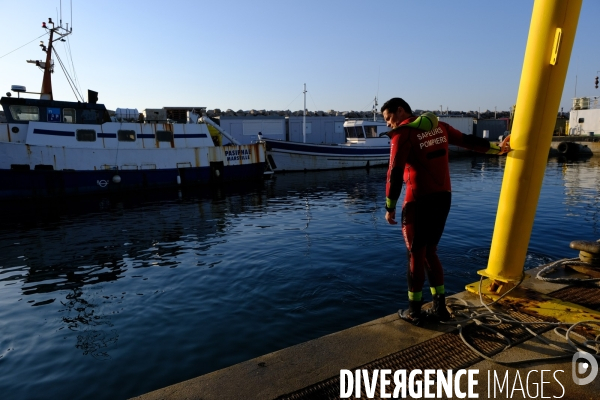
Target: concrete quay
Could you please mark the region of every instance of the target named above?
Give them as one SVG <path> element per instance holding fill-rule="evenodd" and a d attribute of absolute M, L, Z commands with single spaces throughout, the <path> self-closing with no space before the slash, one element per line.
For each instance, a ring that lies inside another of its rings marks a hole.
<path fill-rule="evenodd" d="M 463 369 L 478 370 L 477 383 L 472 386 L 473 396 L 480 398 L 533 398 L 596 399 L 600 390 L 600 377 L 596 377 L 589 385 L 574 384 L 572 356 L 574 352 L 560 351 L 534 337 L 519 324 L 500 324 L 496 329 L 513 342 L 508 348 L 504 339 L 473 323 L 452 321 L 453 325 L 429 323 L 419 328 L 401 320 L 396 313 L 386 317 L 303 343 L 145 394 L 135 398 L 141 400 L 168 399 L 329 399 L 340 398 L 340 370 L 368 370 L 371 378 L 374 370 L 390 369 L 393 374 L 396 370 L 435 369 L 459 371 Z M 505 313 L 520 321 L 529 322 L 529 329 L 545 338 L 554 345 L 568 348 L 564 340 L 543 322 L 562 321 L 563 315 L 571 323 L 584 320 L 600 321 L 600 287 L 570 283 L 554 283 L 536 279 L 536 274 L 546 266 L 526 271 L 526 279 L 510 294 L 493 306 L 495 312 Z M 480 306 L 480 297 L 469 290 L 451 297 L 448 304 L 459 304 L 452 307 Z M 552 277 L 588 278 L 580 272 L 565 267 L 557 269 L 545 276 Z M 460 392 L 467 393 L 467 380 L 465 376 L 459 381 Z M 588 339 L 593 339 L 600 327 L 596 325 L 596 332 L 582 330 Z M 476 353 L 461 339 L 462 335 L 480 354 Z M 380 398 L 380 386 L 378 382 L 374 398 Z M 367 398 L 363 382 L 361 398 Z M 387 393 L 392 393 L 394 385 L 387 386 Z M 442 391 L 442 396 L 434 398 L 458 398 L 446 396 Z M 504 364 L 519 361 L 517 365 Z M 489 356 L 498 362 L 488 361 Z"/>

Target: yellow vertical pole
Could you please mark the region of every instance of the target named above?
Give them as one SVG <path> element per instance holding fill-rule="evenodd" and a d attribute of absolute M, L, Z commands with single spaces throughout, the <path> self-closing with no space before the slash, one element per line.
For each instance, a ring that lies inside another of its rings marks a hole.
<path fill-rule="evenodd" d="M 513 150 L 508 155 L 499 200 L 498 208 L 487 269 L 478 272 L 494 281 L 513 282 L 521 279 L 546 165 L 576 31 L 582 0 L 535 0 L 521 76 L 510 143 Z"/>

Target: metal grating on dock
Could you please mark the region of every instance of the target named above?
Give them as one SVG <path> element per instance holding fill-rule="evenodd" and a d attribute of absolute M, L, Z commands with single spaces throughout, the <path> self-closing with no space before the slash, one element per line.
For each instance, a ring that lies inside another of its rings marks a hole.
<path fill-rule="evenodd" d="M 410 371 L 414 369 L 429 369 L 456 370 L 466 368 L 482 360 L 482 358 L 469 349 L 459 336 L 458 331 L 454 331 L 437 337 L 358 367 L 348 366 L 349 370 L 365 369 L 371 372 L 376 369 L 389 369 L 393 371 L 403 369 Z M 278 397 L 279 400 L 330 399 L 339 399 L 340 389 L 340 377 L 336 376 L 291 393 Z M 463 329 L 463 334 L 471 345 L 487 356 L 492 356 L 503 350 L 506 346 L 506 342 L 487 330 L 475 325 L 469 325 Z M 501 333 L 511 339 L 515 345 L 529 339 L 533 336 L 521 327 L 516 325 L 505 324 L 494 327 Z M 518 312 L 508 310 L 507 314 L 520 321 L 531 322 L 542 322 L 541 319 Z M 549 329 L 546 325 L 531 325 L 530 328 L 538 334 Z M 387 392 L 393 391 L 394 387 L 393 381 Z M 379 379 L 375 393 L 379 393 Z"/>
<path fill-rule="evenodd" d="M 564 288 L 563 288 L 549 294 L 552 297 L 567 302 L 574 303 L 600 312 L 600 287 L 596 287 L 590 286 L 591 287 L 577 286 L 569 286 Z"/>

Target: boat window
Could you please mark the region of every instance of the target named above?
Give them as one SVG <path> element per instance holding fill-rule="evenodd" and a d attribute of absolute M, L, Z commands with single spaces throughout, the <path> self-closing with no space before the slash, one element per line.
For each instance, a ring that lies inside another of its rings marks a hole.
<path fill-rule="evenodd" d="M 579 118 L 578 121 L 578 123 L 584 123 L 584 118 Z"/>
<path fill-rule="evenodd" d="M 101 123 L 102 121 L 97 110 L 83 110 L 81 114 L 81 122 L 84 123 Z"/>
<path fill-rule="evenodd" d="M 171 142 L 173 139 L 173 133 L 169 131 L 159 130 L 157 130 L 156 133 L 156 140 L 160 142 Z"/>
<path fill-rule="evenodd" d="M 76 121 L 75 117 L 76 113 L 75 114 L 75 109 L 70 108 L 66 108 L 64 109 L 63 110 L 63 122 L 66 123 L 75 123 Z"/>
<path fill-rule="evenodd" d="M 78 129 L 76 132 L 76 137 L 77 141 L 93 142 L 96 141 L 96 131 L 92 129 Z"/>
<path fill-rule="evenodd" d="M 346 137 L 349 138 L 356 138 L 355 130 L 354 127 L 345 127 Z"/>
<path fill-rule="evenodd" d="M 135 131 L 133 130 L 118 130 L 118 141 L 131 142 L 135 141 L 136 139 Z"/>
<path fill-rule="evenodd" d="M 61 109 L 59 108 L 52 107 L 48 107 L 46 112 L 47 118 L 47 122 L 60 122 L 61 120 Z"/>
<path fill-rule="evenodd" d="M 39 121 L 39 108 L 36 106 L 10 105 L 10 111 L 12 116 L 14 120 L 19 121 Z"/>
<path fill-rule="evenodd" d="M 354 127 L 346 127 L 346 137 L 350 138 L 354 138 L 363 139 L 364 137 L 363 127 L 361 126 L 356 126 Z"/>
<path fill-rule="evenodd" d="M 365 133 L 367 138 L 374 138 L 378 137 L 377 131 L 377 127 L 375 126 L 365 126 Z"/>

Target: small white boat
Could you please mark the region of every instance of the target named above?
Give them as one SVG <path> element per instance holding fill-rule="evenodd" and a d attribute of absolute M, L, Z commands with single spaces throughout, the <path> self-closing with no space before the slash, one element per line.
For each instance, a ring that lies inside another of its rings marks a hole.
<path fill-rule="evenodd" d="M 364 168 L 387 165 L 389 161 L 390 139 L 385 133 L 389 130 L 384 121 L 377 121 L 375 117 L 372 121 L 360 119 L 344 121 L 345 143 L 318 144 L 303 143 L 261 138 L 260 142 L 266 144 L 268 164 L 273 171 L 292 171 L 325 170 L 352 168 Z M 375 99 L 373 115 L 376 116 L 377 97 Z M 303 93 L 306 97 L 306 85 Z M 306 99 L 304 109 L 306 116 Z"/>
<path fill-rule="evenodd" d="M 359 120 L 349 120 L 344 123 L 344 128 L 346 135 L 346 142 L 337 144 L 313 144 L 267 139 L 262 140 L 266 145 L 269 164 L 276 171 L 289 171 L 322 170 L 352 168 L 361 168 L 388 165 L 390 148 L 390 138 L 384 134 L 388 129 L 385 123 L 375 121 Z"/>
<path fill-rule="evenodd" d="M 233 145 L 221 146 L 221 135 L 228 135 L 200 116 L 201 110 L 188 110 L 182 123 L 168 119 L 169 108 L 146 110 L 145 118 L 134 109 L 117 109 L 115 116 L 111 117 L 105 106 L 96 103 L 97 93 L 88 91 L 88 103 L 53 100 L 51 78 L 53 70 L 52 52 L 53 42 L 70 34 L 73 30 L 57 26 L 50 20 L 42 25 L 49 35 L 45 61 L 31 61 L 44 70 L 42 88 L 39 99 L 20 97 L 24 93 L 29 93 L 24 86 L 13 85 L 12 89 L 19 97 L 8 95 L 0 99 L 0 103 L 5 113 L 6 123 L 0 123 L 0 199 L 22 198 L 87 193 L 100 193 L 152 187 L 222 183 L 239 180 L 261 179 L 265 172 L 265 149 L 262 143 L 239 145 L 233 138 L 227 137 Z"/>

